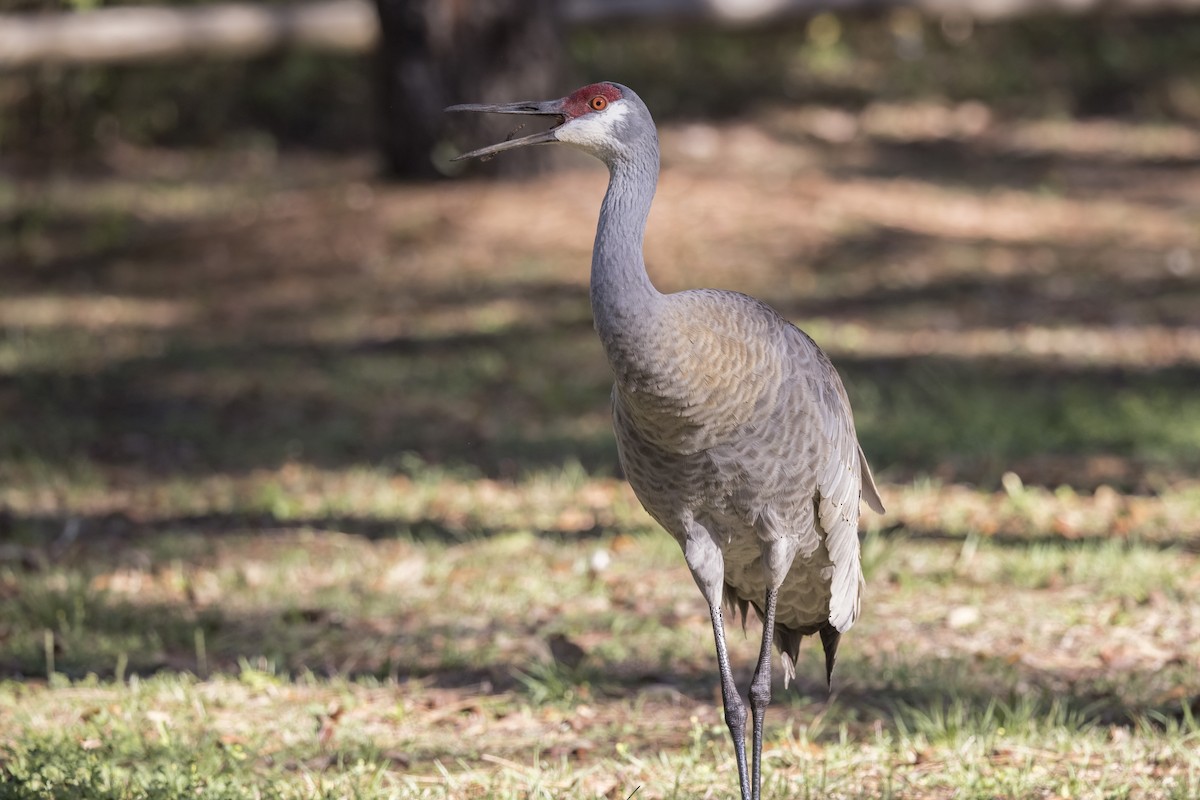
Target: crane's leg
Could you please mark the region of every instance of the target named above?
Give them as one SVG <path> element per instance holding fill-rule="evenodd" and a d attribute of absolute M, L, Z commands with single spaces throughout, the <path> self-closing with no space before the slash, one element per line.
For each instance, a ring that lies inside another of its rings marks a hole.
<path fill-rule="evenodd" d="M 734 745 L 742 800 L 750 800 L 750 786 L 745 744 L 746 722 L 747 713 L 733 678 L 728 655 L 721 605 L 724 591 L 724 558 L 718 541 L 706 527 L 694 520 L 687 520 L 683 547 L 685 559 L 691 572 L 709 607 L 718 659 L 725 718 Z"/>
<path fill-rule="evenodd" d="M 758 662 L 750 686 L 749 696 L 753 719 L 752 742 L 752 800 L 760 800 L 761 784 L 761 757 L 765 711 L 771 700 L 771 658 L 778 590 L 769 588 L 766 597 L 765 618 L 763 622 L 763 634 Z"/>
<path fill-rule="evenodd" d="M 734 745 L 742 800 L 750 800 L 750 786 L 745 747 L 746 717 L 746 710 L 732 675 L 727 649 L 721 608 L 719 604 L 710 604 L 710 615 L 712 620 L 718 660 L 725 718 Z"/>

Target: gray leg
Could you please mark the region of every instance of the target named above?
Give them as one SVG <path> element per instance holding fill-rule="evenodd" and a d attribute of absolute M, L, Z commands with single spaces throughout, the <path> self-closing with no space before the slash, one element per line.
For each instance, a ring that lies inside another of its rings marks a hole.
<path fill-rule="evenodd" d="M 758 663 L 751 683 L 749 695 L 753 718 L 752 745 L 752 800 L 760 800 L 761 784 L 761 757 L 763 733 L 763 723 L 766 709 L 771 700 L 771 656 L 777 599 L 777 590 L 773 589 L 767 591 L 763 634 Z"/>
<path fill-rule="evenodd" d="M 745 749 L 746 710 L 732 675 L 727 650 L 721 609 L 719 605 L 710 605 L 710 613 L 712 621 L 720 674 L 725 719 L 733 741 L 739 776 L 740 787 L 742 800 L 750 800 L 750 788 Z M 754 797 L 757 798 L 757 783 Z"/>

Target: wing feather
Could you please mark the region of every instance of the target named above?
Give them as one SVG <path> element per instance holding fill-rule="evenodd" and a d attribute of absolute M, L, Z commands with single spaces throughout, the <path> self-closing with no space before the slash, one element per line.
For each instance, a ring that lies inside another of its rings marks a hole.
<path fill-rule="evenodd" d="M 883 506 L 868 465 L 857 440 L 850 403 L 841 380 L 829 359 L 805 334 L 795 328 L 798 338 L 795 343 L 807 351 L 800 361 L 817 374 L 804 376 L 820 398 L 813 409 L 820 417 L 818 426 L 824 440 L 816 452 L 823 461 L 817 468 L 817 518 L 832 564 L 830 611 L 829 622 L 839 633 L 848 630 L 859 616 L 861 595 L 864 583 L 861 567 L 858 528 L 860 501 L 865 501 L 873 510 L 882 513 Z"/>

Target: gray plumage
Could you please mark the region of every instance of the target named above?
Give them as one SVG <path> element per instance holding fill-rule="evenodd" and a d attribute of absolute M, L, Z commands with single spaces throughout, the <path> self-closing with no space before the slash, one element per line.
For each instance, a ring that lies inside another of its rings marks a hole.
<path fill-rule="evenodd" d="M 794 677 L 800 640 L 819 633 L 826 655 L 826 678 L 830 679 L 840 636 L 858 619 L 863 585 L 857 531 L 860 498 L 880 513 L 883 507 L 856 436 L 849 400 L 831 361 L 809 337 L 762 302 L 736 292 L 704 289 L 662 294 L 652 285 L 643 261 L 642 242 L 659 170 L 658 138 L 650 113 L 634 92 L 616 83 L 593 84 L 557 101 L 490 106 L 459 106 L 452 109 L 551 115 L 563 121 L 549 131 L 475 151 L 463 157 L 486 155 L 526 144 L 556 141 L 567 142 L 603 160 L 610 169 L 610 183 L 600 210 L 591 270 L 591 300 L 595 325 L 614 374 L 613 417 L 621 464 L 638 498 L 652 517 L 677 540 L 712 615 L 727 720 L 734 740 L 743 798 L 759 798 L 762 717 L 770 697 L 770 642 L 782 653 L 785 684 Z M 764 637 L 750 693 L 754 721 L 752 774 L 748 774 L 744 748 L 746 714 L 729 669 L 721 609 L 724 604 L 745 615 L 752 605 L 764 622 Z"/>

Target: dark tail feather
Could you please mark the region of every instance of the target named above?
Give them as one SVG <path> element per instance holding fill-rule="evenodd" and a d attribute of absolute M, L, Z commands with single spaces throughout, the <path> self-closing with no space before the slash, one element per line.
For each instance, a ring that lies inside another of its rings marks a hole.
<path fill-rule="evenodd" d="M 798 630 L 782 627 L 777 625 L 774 634 L 774 644 L 781 654 L 781 661 L 785 690 L 789 686 L 791 681 L 795 679 L 795 666 L 797 662 L 800 645 L 804 634 Z"/>
<path fill-rule="evenodd" d="M 750 601 L 738 597 L 735 590 L 729 584 L 725 584 L 723 588 L 723 603 L 729 610 L 735 621 L 740 615 L 743 632 L 747 623 L 748 613 L 750 605 Z M 761 609 L 755 603 L 754 608 L 760 619 L 765 616 Z"/>
<path fill-rule="evenodd" d="M 825 655 L 827 684 L 831 688 L 833 670 L 841 634 L 834 626 L 827 623 L 817 630 L 811 627 L 796 629 L 776 625 L 773 637 L 774 644 L 781 654 L 785 690 L 795 677 L 795 667 L 801 642 L 804 636 L 819 633 Z M 740 613 L 744 630 L 749 608 L 753 607 L 760 619 L 766 617 L 758 603 L 737 597 L 732 587 L 726 584 L 724 588 L 724 602 L 735 618 Z"/>
<path fill-rule="evenodd" d="M 819 632 L 825 655 L 826 662 L 827 684 L 831 689 L 832 674 L 836 658 L 836 654 L 840 640 L 841 634 L 833 625 L 826 624 Z"/>

